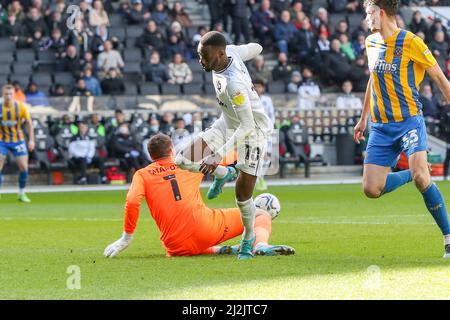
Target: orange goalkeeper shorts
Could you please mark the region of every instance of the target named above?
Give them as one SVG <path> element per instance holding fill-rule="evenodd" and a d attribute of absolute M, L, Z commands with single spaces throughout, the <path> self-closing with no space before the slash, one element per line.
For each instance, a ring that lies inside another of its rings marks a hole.
<path fill-rule="evenodd" d="M 242 234 L 244 230 L 244 227 L 242 223 L 240 211 L 238 208 L 223 209 L 212 209 L 205 207 L 196 217 L 196 231 L 177 248 L 166 248 L 167 256 L 186 256 L 202 254 L 209 248 L 219 244 Z"/>

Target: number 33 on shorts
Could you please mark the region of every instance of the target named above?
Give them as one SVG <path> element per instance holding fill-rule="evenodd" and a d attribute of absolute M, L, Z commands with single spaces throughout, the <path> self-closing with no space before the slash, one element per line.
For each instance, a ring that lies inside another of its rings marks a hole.
<path fill-rule="evenodd" d="M 413 149 L 417 148 L 419 139 L 417 129 L 413 129 L 407 133 L 402 137 L 402 149 L 404 150 Z"/>

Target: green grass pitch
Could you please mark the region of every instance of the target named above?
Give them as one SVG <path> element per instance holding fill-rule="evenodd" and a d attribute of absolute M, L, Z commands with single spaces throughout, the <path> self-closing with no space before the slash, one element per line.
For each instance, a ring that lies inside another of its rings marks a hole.
<path fill-rule="evenodd" d="M 450 261 L 443 260 L 443 241 L 439 229 L 426 209 L 421 196 L 411 184 L 378 200 L 365 199 L 359 185 L 270 187 L 268 191 L 278 196 L 282 206 L 281 215 L 274 221 L 271 242 L 296 247 L 295 256 L 271 257 L 257 257 L 250 261 L 237 261 L 235 256 L 207 256 L 166 258 L 160 244 L 158 232 L 144 201 L 134 241 L 131 246 L 114 259 L 105 259 L 102 255 L 104 248 L 121 236 L 125 191 L 29 194 L 33 202 L 29 205 L 18 203 L 15 195 L 3 195 L 0 201 L 0 299 L 404 299 L 450 299 Z M 206 202 L 210 207 L 230 207 L 234 205 L 233 189 L 228 188 L 218 200 Z M 81 289 L 67 289 L 68 269 L 71 265 L 79 266 Z M 438 184 L 450 208 L 450 182 Z"/>

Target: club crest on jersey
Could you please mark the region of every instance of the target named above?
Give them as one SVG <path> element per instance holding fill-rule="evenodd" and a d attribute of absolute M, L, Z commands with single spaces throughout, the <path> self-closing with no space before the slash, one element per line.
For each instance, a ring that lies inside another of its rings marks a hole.
<path fill-rule="evenodd" d="M 216 84 L 217 89 L 220 93 L 221 91 L 221 87 L 222 89 L 221 82 L 218 80 Z"/>
<path fill-rule="evenodd" d="M 243 93 L 242 93 L 239 91 L 235 93 L 232 98 L 233 102 L 238 106 L 240 106 L 244 104 L 245 100 Z"/>
<path fill-rule="evenodd" d="M 402 56 L 403 52 L 403 48 L 401 47 L 395 47 L 394 51 L 394 55 L 395 57 L 399 57 Z"/>

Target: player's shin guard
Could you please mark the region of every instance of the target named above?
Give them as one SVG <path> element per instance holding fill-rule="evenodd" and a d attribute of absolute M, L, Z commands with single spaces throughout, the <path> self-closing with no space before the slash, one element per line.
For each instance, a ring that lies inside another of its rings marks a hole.
<path fill-rule="evenodd" d="M 391 192 L 395 190 L 401 186 L 412 181 L 412 175 L 410 170 L 406 170 L 402 171 L 388 174 L 383 194 L 385 194 Z"/>
<path fill-rule="evenodd" d="M 19 188 L 22 193 L 23 190 L 26 186 L 27 181 L 28 177 L 28 171 L 24 171 L 20 172 L 18 181 L 19 183 Z"/>
<path fill-rule="evenodd" d="M 236 200 L 236 203 L 239 208 L 241 213 L 241 217 L 244 227 L 244 232 L 243 239 L 246 240 L 251 240 L 254 235 L 254 225 L 256 209 L 255 205 L 252 198 L 249 199 L 245 201 L 240 201 Z"/>
<path fill-rule="evenodd" d="M 445 202 L 440 191 L 433 182 L 422 194 L 426 205 L 429 211 L 430 212 L 444 235 L 450 234 L 450 226 L 448 218 L 447 213 Z"/>

